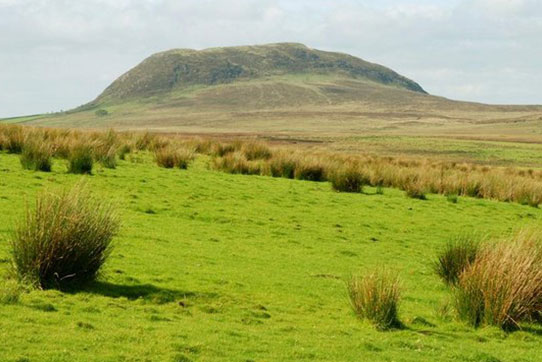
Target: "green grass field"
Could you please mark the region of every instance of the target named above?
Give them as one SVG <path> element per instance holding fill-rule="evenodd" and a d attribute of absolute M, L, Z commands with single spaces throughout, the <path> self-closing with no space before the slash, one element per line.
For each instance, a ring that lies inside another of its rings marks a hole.
<path fill-rule="evenodd" d="M 439 248 L 451 237 L 468 230 L 500 236 L 526 226 L 541 226 L 542 210 L 516 204 L 465 198 L 454 204 L 442 196 L 430 195 L 426 201 L 407 198 L 401 191 L 386 188 L 381 196 L 368 187 L 363 194 L 334 193 L 329 184 L 254 176 L 230 175 L 209 170 L 203 155 L 186 171 L 157 168 L 149 154 L 139 154 L 121 162 L 116 170 L 96 168 L 94 175 L 86 177 L 90 189 L 119 205 L 123 224 L 112 254 L 99 281 L 78 293 L 34 290 L 23 294 L 17 304 L 0 304 L 0 361 L 290 361 L 307 360 L 338 361 L 382 360 L 387 361 L 539 361 L 542 348 L 542 328 L 526 324 L 521 331 L 509 333 L 493 328 L 474 329 L 456 320 L 446 306 L 451 294 L 432 271 L 432 263 Z M 39 190 L 67 187 L 78 182 L 82 176 L 66 174 L 65 161 L 56 160 L 51 173 L 23 171 L 17 156 L 0 153 L 0 269 L 3 274 L 9 269 L 9 233 Z M 399 314 L 406 328 L 382 333 L 356 317 L 349 305 L 345 282 L 352 272 L 385 265 L 399 272 L 404 292 Z"/>

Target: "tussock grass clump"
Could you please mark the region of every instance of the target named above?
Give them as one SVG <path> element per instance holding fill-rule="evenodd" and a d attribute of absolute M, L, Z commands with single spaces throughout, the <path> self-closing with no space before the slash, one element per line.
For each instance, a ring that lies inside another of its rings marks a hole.
<path fill-rule="evenodd" d="M 326 181 L 326 166 L 323 161 L 318 158 L 314 157 L 305 157 L 297 159 L 294 178 L 299 180 L 316 181 Z"/>
<path fill-rule="evenodd" d="M 92 145 L 94 159 L 105 167 L 111 169 L 115 169 L 117 164 L 116 160 L 116 156 L 119 143 L 120 143 L 118 134 L 114 130 L 110 130 L 103 134 L 99 134 L 96 139 L 93 146 Z"/>
<path fill-rule="evenodd" d="M 127 144 L 122 144 L 117 151 L 118 156 L 120 160 L 124 160 L 126 159 L 126 155 L 132 152 L 132 148 L 131 145 Z"/>
<path fill-rule="evenodd" d="M 118 220 L 114 210 L 110 204 L 102 199 L 93 196 L 82 184 L 78 184 L 72 190 L 55 193 L 45 193 L 38 195 L 34 209 L 28 208 L 25 216 L 17 227 L 11 241 L 13 265 L 19 279 L 43 288 L 60 288 L 79 285 L 94 280 L 109 255 L 111 242 L 118 228 Z"/>
<path fill-rule="evenodd" d="M 228 173 L 235 174 L 256 175 L 260 175 L 263 170 L 262 163 L 255 161 L 248 161 L 242 152 L 235 152 L 233 153 L 229 153 L 222 157 L 214 159 L 213 164 L 214 168 Z"/>
<path fill-rule="evenodd" d="M 185 148 L 177 150 L 176 156 L 175 167 L 182 169 L 187 169 L 191 162 L 195 159 L 195 155 L 194 151 Z"/>
<path fill-rule="evenodd" d="M 473 235 L 462 235 L 448 242 L 438 256 L 438 258 L 434 265 L 434 269 L 437 275 L 448 285 L 456 285 L 462 272 L 474 262 L 479 252 L 481 243 L 479 236 Z"/>
<path fill-rule="evenodd" d="M 117 151 L 114 147 L 110 147 L 108 151 L 103 154 L 100 154 L 98 160 L 102 166 L 106 168 L 113 169 L 115 169 L 117 165 L 117 161 L 116 157 Z"/>
<path fill-rule="evenodd" d="M 2 133 L 0 133 L 0 151 L 2 151 L 7 148 L 6 147 L 8 140 L 7 142 L 7 137 Z"/>
<path fill-rule="evenodd" d="M 68 157 L 69 164 L 68 167 L 68 172 L 75 174 L 91 174 L 94 165 L 93 152 L 91 145 L 81 144 L 77 144 L 72 148 Z"/>
<path fill-rule="evenodd" d="M 4 126 L 3 133 L 4 137 L 3 138 L 3 143 L 2 148 L 8 152 L 8 153 L 17 154 L 21 153 L 24 145 L 28 137 L 28 133 L 21 127 L 15 126 Z"/>
<path fill-rule="evenodd" d="M 225 144 L 224 143 L 216 142 L 217 143 L 213 143 L 210 147 L 210 151 L 209 151 L 211 155 L 219 157 L 222 157 L 229 153 L 235 152 L 235 145 L 229 143 Z"/>
<path fill-rule="evenodd" d="M 10 304 L 14 304 L 18 303 L 20 296 L 22 293 L 22 288 L 16 280 L 12 279 L 6 279 L 4 280 L 0 280 L 0 305 L 5 304 L 3 305 Z"/>
<path fill-rule="evenodd" d="M 475 327 L 483 325 L 490 325 L 497 326 L 505 330 L 511 330 L 519 328 L 519 323 L 526 321 L 540 321 L 542 306 L 542 247 L 540 238 L 531 232 L 522 232 L 509 240 L 505 240 L 495 245 L 488 245 L 483 248 L 473 263 L 468 266 L 460 276 L 454 293 L 455 299 L 455 306 L 459 317 Z"/>
<path fill-rule="evenodd" d="M 38 140 L 33 142 L 28 142 L 24 145 L 21 153 L 20 160 L 21 164 L 24 169 L 37 171 L 50 172 L 52 167 L 52 156 L 53 152 L 49 144 Z"/>
<path fill-rule="evenodd" d="M 175 150 L 168 148 L 160 148 L 162 149 L 157 149 L 155 152 L 155 160 L 158 166 L 160 167 L 167 168 L 171 168 L 175 167 L 176 159 L 176 155 L 177 157 Z"/>
<path fill-rule="evenodd" d="M 357 193 L 362 192 L 362 189 L 365 182 L 364 178 L 359 168 L 355 165 L 344 165 L 330 172 L 329 179 L 332 185 L 332 188 L 337 191 L 344 192 Z"/>
<path fill-rule="evenodd" d="M 403 188 L 405 192 L 408 197 L 421 200 L 425 200 L 427 199 L 426 195 L 427 191 L 426 185 L 417 177 L 408 177 L 403 184 Z"/>
<path fill-rule="evenodd" d="M 359 317 L 367 319 L 375 325 L 379 329 L 383 330 L 400 327 L 401 323 L 398 317 L 398 309 L 400 298 L 399 280 L 397 275 L 387 270 L 375 271 L 361 275 L 353 275 L 348 282 L 348 290 L 351 303 L 355 312 Z"/>
<path fill-rule="evenodd" d="M 177 149 L 170 147 L 163 147 L 165 148 L 160 148 L 155 151 L 155 160 L 158 166 L 165 168 L 172 168 L 176 167 L 182 169 L 187 169 L 190 163 L 195 159 L 195 155 L 193 151 L 186 149 L 181 148 Z"/>
<path fill-rule="evenodd" d="M 248 142 L 242 144 L 240 148 L 241 152 L 245 155 L 246 159 L 250 161 L 255 160 L 266 160 L 271 158 L 272 154 L 271 150 L 265 143 L 252 141 Z"/>
<path fill-rule="evenodd" d="M 150 150 L 156 136 L 148 132 L 146 132 L 142 134 L 137 136 L 135 142 L 135 148 L 140 151 L 145 150 Z"/>
<path fill-rule="evenodd" d="M 288 152 L 277 152 L 269 162 L 269 169 L 271 177 L 280 177 L 292 179 L 295 177 L 295 172 L 297 165 L 297 160 L 295 156 Z"/>

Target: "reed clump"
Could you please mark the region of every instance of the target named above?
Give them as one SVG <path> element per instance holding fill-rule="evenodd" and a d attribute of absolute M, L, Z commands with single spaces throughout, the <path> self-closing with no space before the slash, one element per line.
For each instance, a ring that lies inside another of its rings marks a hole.
<path fill-rule="evenodd" d="M 475 259 L 460 275 L 454 293 L 456 310 L 460 318 L 475 327 L 486 325 L 497 326 L 505 330 L 511 330 L 520 328 L 520 322 L 540 321 L 542 310 L 542 248 L 541 239 L 536 233 L 524 231 L 509 239 L 493 244 L 489 244 L 482 248 Z"/>
<path fill-rule="evenodd" d="M 62 288 L 70 286 L 79 286 L 95 279 L 100 269 L 110 254 L 112 239 L 118 228 L 118 218 L 112 205 L 103 199 L 93 196 L 83 184 L 78 184 L 72 189 L 54 193 L 43 193 L 38 195 L 34 208 L 29 208 L 21 221 L 11 239 L 12 259 L 15 272 L 20 280 L 42 288 Z"/>
<path fill-rule="evenodd" d="M 375 325 L 378 329 L 384 330 L 401 327 L 401 323 L 398 316 L 398 311 L 400 299 L 400 293 L 399 280 L 396 274 L 386 270 L 379 270 L 361 274 L 353 275 L 348 282 L 347 286 L 352 307 L 355 313 L 361 318 L 367 319 Z"/>
<path fill-rule="evenodd" d="M 465 234 L 454 238 L 447 243 L 439 254 L 434 266 L 435 273 L 448 285 L 454 286 L 458 283 L 461 273 L 471 265 L 476 259 L 479 253 L 481 245 L 481 237 L 474 234 Z"/>
<path fill-rule="evenodd" d="M 52 167 L 52 156 L 53 152 L 50 145 L 46 143 L 39 140 L 32 142 L 26 142 L 23 147 L 20 157 L 20 161 L 23 168 L 29 170 L 39 171 L 46 172 L 50 172 Z"/>
<path fill-rule="evenodd" d="M 193 151 L 188 149 L 184 148 L 163 147 L 155 150 L 155 160 L 158 166 L 165 168 L 174 168 L 187 169 L 190 163 L 195 159 L 195 155 Z"/>

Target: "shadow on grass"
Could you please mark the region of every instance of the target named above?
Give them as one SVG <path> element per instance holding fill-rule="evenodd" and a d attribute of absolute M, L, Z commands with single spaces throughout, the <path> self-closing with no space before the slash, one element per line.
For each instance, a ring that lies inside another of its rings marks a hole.
<path fill-rule="evenodd" d="M 88 285 L 80 291 L 112 298 L 119 298 L 123 297 L 132 300 L 141 299 L 153 302 L 153 303 L 162 304 L 188 299 L 201 299 L 206 300 L 218 298 L 218 293 L 211 293 L 188 291 L 177 290 L 159 287 L 151 284 L 125 285 L 101 281 L 97 281 Z"/>
<path fill-rule="evenodd" d="M 529 326 L 524 326 L 518 331 L 522 331 L 539 336 L 542 336 L 542 326 L 538 326 L 533 325 Z"/>

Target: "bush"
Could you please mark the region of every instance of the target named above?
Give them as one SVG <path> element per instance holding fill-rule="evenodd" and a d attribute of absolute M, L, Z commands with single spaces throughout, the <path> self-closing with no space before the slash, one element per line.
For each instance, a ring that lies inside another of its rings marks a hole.
<path fill-rule="evenodd" d="M 99 109 L 95 111 L 95 115 L 99 117 L 101 117 L 109 115 L 109 112 L 107 110 L 103 109 Z"/>
<path fill-rule="evenodd" d="M 17 227 L 11 241 L 13 264 L 19 279 L 43 288 L 60 288 L 80 285 L 95 279 L 101 267 L 109 255 L 111 241 L 118 228 L 118 221 L 112 206 L 101 198 L 94 197 L 81 185 L 76 185 L 72 190 L 55 193 L 45 193 L 38 195 L 34 209 L 27 209 L 25 217 Z"/>
<path fill-rule="evenodd" d="M 460 274 L 470 265 L 475 261 L 480 249 L 480 242 L 478 237 L 473 235 L 463 235 L 448 242 L 439 255 L 437 260 L 434 265 L 434 269 L 437 275 L 448 285 L 456 285 L 459 279 Z"/>
<path fill-rule="evenodd" d="M 378 328 L 383 330 L 402 326 L 398 317 L 398 306 L 400 298 L 400 292 L 398 276 L 388 271 L 376 271 L 362 275 L 356 275 L 352 276 L 348 283 L 348 290 L 352 306 L 355 312 L 359 317 L 367 319 L 373 323 Z"/>
<path fill-rule="evenodd" d="M 68 170 L 69 173 L 80 174 L 91 174 L 94 162 L 93 157 L 93 149 L 88 145 L 80 144 L 74 146 L 71 150 L 68 159 L 69 163 Z"/>
<path fill-rule="evenodd" d="M 505 330 L 517 329 L 521 321 L 540 321 L 540 313 L 542 309 L 542 247 L 539 239 L 531 233 L 522 232 L 510 240 L 505 240 L 495 245 L 485 246 L 474 261 L 460 276 L 454 293 L 456 310 L 459 316 L 473 326 L 488 325 L 497 326 Z"/>
<path fill-rule="evenodd" d="M 50 146 L 46 143 L 42 141 L 33 141 L 31 142 L 27 142 L 23 147 L 20 159 L 21 164 L 24 169 L 37 171 L 50 172 L 52 167 L 52 159 L 51 159 L 53 152 Z"/>
<path fill-rule="evenodd" d="M 364 181 L 363 176 L 359 170 L 355 165 L 348 165 L 337 168 L 331 173 L 329 179 L 330 179 L 333 189 L 337 191 L 346 192 L 357 193 L 361 192 L 363 187 Z"/>

